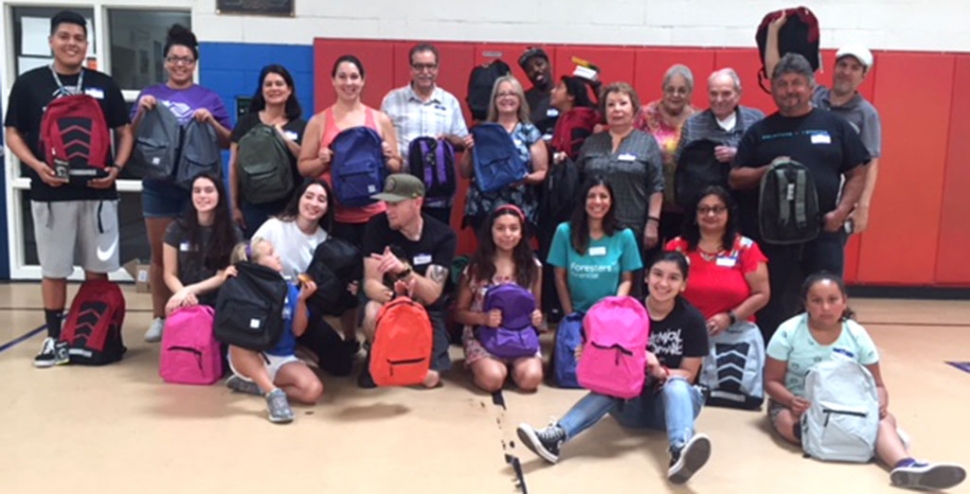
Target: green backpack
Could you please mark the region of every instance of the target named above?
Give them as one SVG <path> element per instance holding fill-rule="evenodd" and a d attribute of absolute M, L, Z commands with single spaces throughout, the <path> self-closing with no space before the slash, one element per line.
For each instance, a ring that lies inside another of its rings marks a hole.
<path fill-rule="evenodd" d="M 262 204 L 277 201 L 285 198 L 291 193 L 294 186 L 294 179 L 290 163 L 290 154 L 282 138 L 273 127 L 260 123 L 250 130 L 238 141 L 237 168 L 241 194 L 247 202 L 254 204 Z"/>

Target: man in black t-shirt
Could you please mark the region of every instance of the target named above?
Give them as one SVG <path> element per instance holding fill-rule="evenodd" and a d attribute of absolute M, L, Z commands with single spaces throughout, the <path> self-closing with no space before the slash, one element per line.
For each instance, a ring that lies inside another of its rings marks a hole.
<path fill-rule="evenodd" d="M 758 323 L 767 343 L 779 324 L 797 312 L 799 287 L 808 275 L 824 270 L 841 275 L 843 270 L 845 237 L 844 224 L 860 197 L 866 180 L 866 164 L 872 159 L 855 129 L 844 119 L 830 112 L 813 108 L 811 100 L 815 83 L 812 68 L 803 56 L 792 53 L 785 55 L 775 67 L 772 76 L 772 92 L 778 111 L 750 127 L 741 138 L 728 182 L 737 193 L 742 233 L 758 242 L 768 259 L 771 296 L 768 305 L 758 313 Z M 760 181 L 772 162 L 779 157 L 788 157 L 808 167 L 815 181 L 820 211 L 824 216 L 823 230 L 816 240 L 800 245 L 774 245 L 762 242 L 758 225 Z"/>
<path fill-rule="evenodd" d="M 62 314 L 66 304 L 66 280 L 72 273 L 76 263 L 84 269 L 86 279 L 107 279 L 108 273 L 119 269 L 119 233 L 117 215 L 118 194 L 114 182 L 131 153 L 133 138 L 122 92 L 107 74 L 84 68 L 88 44 L 85 18 L 75 12 L 63 11 L 52 17 L 49 44 L 54 57 L 54 64 L 28 71 L 16 79 L 10 94 L 5 123 L 7 147 L 18 157 L 31 181 L 30 196 L 35 239 L 42 272 L 42 291 L 48 334 L 35 361 L 36 367 L 47 367 L 68 362 L 66 345 L 56 343 L 60 335 Z M 60 178 L 46 158 L 39 142 L 43 116 L 48 105 L 57 97 L 84 93 L 98 102 L 108 127 L 114 130 L 116 147 L 113 161 L 109 155 L 107 163 L 89 163 L 106 167 L 106 175 L 100 178 L 72 177 L 68 179 Z"/>
<path fill-rule="evenodd" d="M 519 65 L 532 83 L 532 87 L 524 92 L 530 111 L 530 120 L 538 129 L 545 140 L 551 139 L 559 114 L 558 110 L 550 105 L 551 94 L 554 84 L 552 78 L 552 71 L 549 58 L 545 51 L 540 48 L 534 47 L 527 49 L 518 60 Z"/>
<path fill-rule="evenodd" d="M 434 340 L 429 373 L 424 382 L 425 387 L 436 387 L 440 381 L 440 372 L 449 369 L 451 364 L 448 352 L 448 338 L 444 323 L 445 302 L 443 292 L 456 247 L 456 235 L 449 226 L 421 212 L 425 191 L 423 181 L 409 174 L 393 174 L 387 178 L 383 193 L 373 196 L 387 203 L 387 212 L 372 218 L 366 226 L 363 237 L 364 273 L 364 292 L 369 300 L 366 305 L 363 326 L 368 341 L 373 341 L 377 314 L 381 307 L 398 295 L 410 295 L 416 301 L 424 305 L 432 322 Z M 362 387 L 374 387 L 366 367 L 357 383 Z M 392 287 L 385 284 L 386 278 L 394 279 Z"/>

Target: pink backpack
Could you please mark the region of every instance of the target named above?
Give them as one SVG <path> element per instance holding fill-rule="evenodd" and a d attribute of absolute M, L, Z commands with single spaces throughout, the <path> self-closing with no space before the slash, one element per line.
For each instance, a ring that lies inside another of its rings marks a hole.
<path fill-rule="evenodd" d="M 649 341 L 650 320 L 645 309 L 635 298 L 611 296 L 603 299 L 590 308 L 583 321 L 586 338 L 577 369 L 578 382 L 583 387 L 593 392 L 617 398 L 630 399 L 640 395 L 645 381 L 646 354 Z"/>
<path fill-rule="evenodd" d="M 223 368 L 220 347 L 214 336 L 214 311 L 210 306 L 197 305 L 179 309 L 167 317 L 163 333 L 159 373 L 163 380 L 170 383 L 211 385 L 223 376 Z"/>

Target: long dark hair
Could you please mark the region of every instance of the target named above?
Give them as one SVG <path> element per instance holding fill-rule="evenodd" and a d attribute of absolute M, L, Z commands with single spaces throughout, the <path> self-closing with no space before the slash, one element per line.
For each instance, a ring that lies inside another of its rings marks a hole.
<path fill-rule="evenodd" d="M 683 238 L 687 241 L 689 251 L 697 250 L 700 239 L 700 230 L 697 220 L 698 208 L 701 201 L 708 196 L 713 195 L 719 198 L 724 204 L 727 209 L 728 218 L 722 240 L 722 249 L 727 250 L 731 249 L 739 232 L 737 207 L 730 193 L 724 187 L 713 185 L 705 188 L 692 200 L 685 214 L 682 229 Z"/>
<path fill-rule="evenodd" d="M 517 206 L 507 205 L 498 207 L 490 214 L 478 233 L 479 238 L 478 247 L 469 261 L 468 268 L 471 277 L 486 283 L 490 283 L 496 272 L 494 261 L 497 249 L 492 234 L 492 227 L 499 217 L 507 215 L 515 217 L 519 221 L 522 232 L 522 236 L 512 253 L 515 269 L 516 283 L 525 288 L 531 288 L 539 274 L 539 268 L 536 263 L 533 251 L 529 245 L 528 238 L 528 224 L 521 210 Z"/>
<path fill-rule="evenodd" d="M 198 212 L 193 201 L 189 202 L 179 222 L 188 239 L 190 245 L 195 248 L 194 254 L 206 269 L 215 270 L 223 269 L 230 264 L 230 256 L 237 239 L 236 230 L 230 217 L 225 186 L 219 178 L 212 174 L 204 172 L 195 176 L 192 181 L 193 189 L 196 182 L 201 179 L 206 179 L 213 183 L 218 195 L 218 200 L 213 212 L 212 232 L 207 246 L 201 246 L 202 227 L 199 223 Z"/>
<path fill-rule="evenodd" d="M 606 188 L 610 197 L 610 207 L 602 222 L 603 231 L 606 236 L 612 236 L 619 229 L 615 214 L 615 196 L 614 191 L 610 183 L 604 175 L 597 174 L 588 179 L 584 185 L 577 204 L 570 221 L 571 231 L 571 244 L 574 250 L 580 254 L 585 255 L 590 243 L 589 217 L 586 208 L 587 197 L 592 187 L 601 186 Z"/>
<path fill-rule="evenodd" d="M 265 99 L 263 95 L 263 85 L 268 74 L 276 74 L 282 77 L 287 85 L 290 89 L 291 93 L 285 104 L 285 115 L 288 120 L 294 120 L 299 118 L 302 114 L 302 108 L 296 96 L 296 90 L 293 78 L 289 71 L 283 66 L 279 64 L 272 64 L 263 67 L 258 78 L 258 84 L 254 95 L 250 103 L 249 110 L 250 113 L 256 113 L 265 109 L 266 105 Z"/>
<path fill-rule="evenodd" d="M 318 222 L 319 226 L 329 233 L 332 232 L 334 205 L 334 196 L 328 183 L 324 180 L 313 178 L 306 178 L 299 187 L 284 208 L 281 213 L 277 216 L 279 220 L 287 222 L 296 220 L 299 215 L 299 204 L 302 196 L 311 185 L 319 185 L 325 190 L 327 197 L 327 211 Z"/>
<path fill-rule="evenodd" d="M 584 107 L 597 109 L 599 102 L 590 96 L 590 87 L 596 95 L 601 85 L 598 81 L 590 81 L 584 78 L 576 76 L 562 76 L 561 78 L 568 95 L 573 96 L 574 100 L 574 107 Z"/>
<path fill-rule="evenodd" d="M 805 280 L 801 288 L 801 301 L 803 306 L 802 311 L 806 311 L 808 292 L 816 284 L 823 281 L 830 281 L 836 284 L 840 291 L 843 298 L 847 300 L 847 290 L 844 280 L 838 275 L 826 271 L 822 271 L 811 275 Z M 847 304 L 840 318 L 844 321 L 855 318 L 855 314 Z"/>

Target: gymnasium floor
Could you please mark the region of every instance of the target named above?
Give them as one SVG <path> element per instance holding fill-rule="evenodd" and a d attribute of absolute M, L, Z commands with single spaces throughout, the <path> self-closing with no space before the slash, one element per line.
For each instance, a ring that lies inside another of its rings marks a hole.
<path fill-rule="evenodd" d="M 222 383 L 209 387 L 166 385 L 157 377 L 157 345 L 144 344 L 142 336 L 151 319 L 149 297 L 124 286 L 129 307 L 124 329 L 128 353 L 121 363 L 101 368 L 67 367 L 39 370 L 30 363 L 42 340 L 40 333 L 0 353 L 0 494 L 44 492 L 103 493 L 317 492 L 332 493 L 522 493 L 505 454 L 519 457 L 528 494 L 600 491 L 621 492 L 783 493 L 902 492 L 890 487 L 886 471 L 881 466 L 824 464 L 808 459 L 769 435 L 765 413 L 706 408 L 696 426 L 712 438 L 714 452 L 708 465 L 683 488 L 666 483 L 666 443 L 663 432 L 628 432 L 608 418 L 567 445 L 558 465 L 550 466 L 517 443 L 515 426 L 524 420 L 538 426 L 563 413 L 583 392 L 542 387 L 536 396 L 504 391 L 505 410 L 492 404 L 492 397 L 474 390 L 462 366 L 460 349 L 452 347 L 455 369 L 443 388 L 429 391 L 406 389 L 359 390 L 352 379 L 324 376 L 325 397 L 315 408 L 296 407 L 297 421 L 284 427 L 266 421 L 264 400 L 231 393 Z M 891 402 L 889 407 L 912 438 L 916 457 L 970 465 L 970 431 L 964 418 L 970 409 L 970 375 L 944 363 L 949 360 L 970 361 L 970 303 L 897 300 L 854 300 L 852 304 L 878 344 Z M 0 285 L 0 346 L 44 324 L 38 285 L 30 283 Z M 951 492 L 970 492 L 966 483 Z"/>

